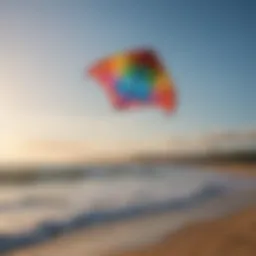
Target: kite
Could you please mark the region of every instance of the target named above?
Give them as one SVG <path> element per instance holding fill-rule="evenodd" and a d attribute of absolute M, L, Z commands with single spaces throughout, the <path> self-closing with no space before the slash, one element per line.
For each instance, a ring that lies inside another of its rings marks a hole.
<path fill-rule="evenodd" d="M 154 50 L 148 49 L 134 49 L 131 50 L 120 52 L 104 58 L 98 61 L 91 66 L 88 71 L 89 75 L 95 79 L 98 83 L 102 85 L 110 99 L 112 104 L 117 110 L 121 110 L 141 107 L 146 106 L 154 106 L 160 108 L 168 113 L 173 112 L 176 106 L 176 94 L 173 81 L 169 76 L 165 68 Z"/>

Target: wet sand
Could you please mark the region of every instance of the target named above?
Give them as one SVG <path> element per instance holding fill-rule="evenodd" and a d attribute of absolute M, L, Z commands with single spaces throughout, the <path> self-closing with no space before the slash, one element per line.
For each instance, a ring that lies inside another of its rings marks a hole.
<path fill-rule="evenodd" d="M 114 254 L 114 256 L 168 256 L 172 255 L 187 256 L 245 256 L 252 256 L 256 255 L 256 204 L 255 206 L 233 215 L 203 223 L 201 222 L 192 224 L 174 234 L 168 236 L 160 242 L 146 247 L 136 251 L 132 251 Z"/>
<path fill-rule="evenodd" d="M 94 227 L 80 230 L 32 247 L 18 250 L 11 253 L 5 254 L 2 256 L 114 256 L 168 256 L 172 255 L 183 256 L 254 256 L 256 252 L 256 188 L 253 190 L 236 194 L 230 194 L 214 199 L 195 208 L 187 210 L 172 211 L 163 213 L 153 214 L 128 220 L 105 224 L 98 227 Z M 226 171 L 225 168 L 218 171 Z"/>
<path fill-rule="evenodd" d="M 221 223 L 227 223 L 227 227 L 223 230 L 237 230 L 237 237 L 239 237 L 239 231 L 251 236 L 252 228 L 255 223 L 256 191 L 251 191 L 247 193 L 227 195 L 220 198 L 213 199 L 209 202 L 205 203 L 199 207 L 188 210 L 173 211 L 159 214 L 154 214 L 123 221 L 105 224 L 98 227 L 83 229 L 55 239 L 45 243 L 12 252 L 3 256 L 101 256 L 114 256 L 153 255 L 162 256 L 169 255 L 169 251 L 178 252 L 178 256 L 187 255 L 185 250 L 182 255 L 178 251 L 193 245 L 197 248 L 196 243 L 201 244 L 200 240 L 202 237 L 206 239 L 209 233 L 210 238 L 203 243 L 204 248 L 211 248 L 210 239 L 214 244 L 214 239 L 219 239 L 222 231 L 214 230 L 212 235 L 211 227 L 217 227 L 217 224 L 200 224 L 192 224 L 199 222 L 213 220 L 218 217 L 232 213 L 237 212 L 250 206 L 253 208 L 249 210 L 240 217 L 227 218 Z M 186 225 L 192 225 L 192 231 L 178 231 Z M 137 252 L 133 251 L 128 253 L 127 250 L 132 250 L 136 248 L 142 248 Z M 208 255 L 204 254 L 189 254 L 190 256 L 197 255 Z M 212 256 L 222 256 L 218 254 L 208 254 Z M 191 235 L 195 242 L 191 244 Z M 173 236 L 176 243 L 171 243 Z M 221 229 L 222 224 L 218 224 L 219 228 Z M 196 237 L 192 232 L 197 233 Z M 249 245 L 249 242 L 244 243 Z M 253 203 L 255 207 L 252 207 Z M 242 237 L 241 239 L 247 239 Z"/>
<path fill-rule="evenodd" d="M 211 170 L 222 173 L 240 175 L 244 177 L 251 177 L 256 179 L 256 164 L 229 164 L 227 165 L 223 165 L 207 166 L 203 166 L 202 169 L 205 170 Z"/>
<path fill-rule="evenodd" d="M 137 250 L 125 251 L 108 256 L 168 256 L 172 255 L 187 256 L 225 256 L 229 255 L 236 256 L 252 256 L 256 255 L 256 199 L 252 206 L 227 216 L 208 221 L 203 221 L 195 222 L 174 233 L 168 235 L 159 242 Z M 256 178 L 256 165 L 241 165 L 236 164 L 232 165 L 214 167 L 215 171 L 238 175 Z"/>

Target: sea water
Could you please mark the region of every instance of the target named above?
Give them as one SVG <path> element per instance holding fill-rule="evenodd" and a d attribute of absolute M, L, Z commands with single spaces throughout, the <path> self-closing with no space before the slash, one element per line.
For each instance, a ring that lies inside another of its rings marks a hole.
<path fill-rule="evenodd" d="M 84 167 L 86 171 L 83 178 L 69 180 L 65 179 L 44 180 L 24 185 L 1 185 L 0 190 L 0 251 L 10 249 L 15 247 L 50 238 L 54 233 L 59 234 L 73 229 L 80 226 L 85 226 L 92 223 L 96 225 L 105 220 L 112 220 L 116 218 L 132 216 L 160 208 L 165 209 L 192 206 L 202 199 L 206 200 L 210 197 L 216 197 L 227 190 L 247 189 L 256 185 L 255 180 L 249 180 L 213 172 L 188 168 L 155 165 L 150 167 L 142 165 L 122 165 L 124 166 L 92 167 L 88 172 L 88 167 Z M 46 171 L 51 171 L 49 166 Z"/>

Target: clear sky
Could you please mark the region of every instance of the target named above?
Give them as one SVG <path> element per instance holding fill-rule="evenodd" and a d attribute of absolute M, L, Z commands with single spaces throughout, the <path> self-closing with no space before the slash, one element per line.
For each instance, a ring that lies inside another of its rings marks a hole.
<path fill-rule="evenodd" d="M 149 147 L 150 143 L 159 139 L 165 140 L 178 135 L 184 136 L 201 133 L 210 133 L 218 129 L 239 129 L 256 127 L 255 97 L 256 93 L 255 78 L 255 14 L 255 2 L 247 0 L 165 0 L 106 0 L 0 0 L 0 7 L 0 152 L 0 160 L 28 156 L 38 147 L 46 147 L 53 142 L 64 143 L 61 147 L 68 155 L 79 152 L 82 143 L 93 155 L 101 152 L 131 149 L 139 143 L 141 147 Z M 112 108 L 107 98 L 97 83 L 84 75 L 84 70 L 96 59 L 120 50 L 144 45 L 149 46 L 160 52 L 168 69 L 172 74 L 178 90 L 180 104 L 175 116 L 167 117 L 157 110 L 151 109 L 136 112 L 118 113 Z M 58 152 L 64 156 L 64 152 Z"/>

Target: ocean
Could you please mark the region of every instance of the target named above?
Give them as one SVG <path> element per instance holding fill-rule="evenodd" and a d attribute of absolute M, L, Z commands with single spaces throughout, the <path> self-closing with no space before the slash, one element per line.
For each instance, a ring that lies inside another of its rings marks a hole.
<path fill-rule="evenodd" d="M 1 185 L 0 190 L 0 253 L 33 244 L 43 242 L 54 237 L 74 230 L 117 220 L 131 218 L 135 216 L 156 212 L 179 210 L 185 211 L 194 207 L 200 207 L 201 203 L 220 197 L 227 193 L 236 192 L 240 190 L 256 189 L 256 180 L 248 179 L 215 172 L 200 170 L 195 168 L 154 165 L 148 166 L 144 165 L 128 164 L 130 165 L 110 166 L 106 167 L 102 166 L 84 167 L 84 175 L 78 178 L 70 179 L 60 177 L 56 179 L 40 179 L 36 182 L 25 184 L 15 184 Z M 51 166 L 42 171 L 51 173 Z"/>

